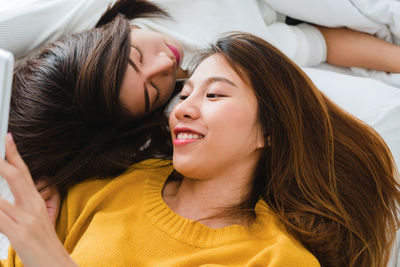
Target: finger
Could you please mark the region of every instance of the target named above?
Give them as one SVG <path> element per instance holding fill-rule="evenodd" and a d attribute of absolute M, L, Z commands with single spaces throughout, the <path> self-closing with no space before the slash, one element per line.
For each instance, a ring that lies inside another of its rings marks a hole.
<path fill-rule="evenodd" d="M 48 217 L 46 207 L 44 202 L 37 193 L 37 198 L 30 199 L 29 204 L 21 207 L 17 205 L 11 203 L 0 197 L 0 211 L 2 212 L 15 222 L 18 225 L 26 225 L 33 221 L 32 219 L 37 219 L 41 216 L 45 218 Z"/>
<path fill-rule="evenodd" d="M 15 186 L 17 190 L 17 187 L 18 189 L 19 183 L 21 183 L 20 179 L 17 177 L 21 175 L 19 170 L 8 162 L 2 159 L 0 159 L 0 176 L 2 176 L 7 182 L 10 187 L 11 191 L 14 193 L 14 191 L 11 187 Z M 17 186 L 14 185 L 17 184 Z"/>
<path fill-rule="evenodd" d="M 12 237 L 12 234 L 17 232 L 17 223 L 4 212 L 5 211 L 0 210 L 0 232 L 7 236 L 11 241 Z"/>
<path fill-rule="evenodd" d="M 7 182 L 9 186 L 12 193 L 13 193 L 16 205 L 21 204 L 19 203 L 29 202 L 31 198 L 37 191 L 35 187 L 27 182 L 27 178 L 24 179 L 23 176 L 28 174 L 21 173 L 21 171 L 2 159 L 0 159 L 0 174 Z"/>
<path fill-rule="evenodd" d="M 6 136 L 5 140 L 6 146 L 6 157 L 7 161 L 18 169 L 25 173 L 28 173 L 30 177 L 30 175 L 29 170 L 19 153 L 17 149 L 16 145 L 10 132 Z M 31 177 L 30 180 L 32 180 Z"/>
<path fill-rule="evenodd" d="M 4 169 L 5 173 L 1 173 L 7 181 L 14 195 L 16 204 L 22 202 L 24 196 L 30 195 L 35 188 L 33 181 L 28 168 L 21 157 L 13 140 L 12 136 L 9 132 L 5 138 L 6 148 L 6 154 L 7 162 L 15 168 L 12 168 L 5 164 L 1 164 L 3 170 Z"/>
<path fill-rule="evenodd" d="M 21 213 L 19 209 L 13 204 L 2 198 L 0 198 L 0 211 L 1 211 L 11 219 L 15 222 L 18 222 L 20 217 L 21 217 Z"/>

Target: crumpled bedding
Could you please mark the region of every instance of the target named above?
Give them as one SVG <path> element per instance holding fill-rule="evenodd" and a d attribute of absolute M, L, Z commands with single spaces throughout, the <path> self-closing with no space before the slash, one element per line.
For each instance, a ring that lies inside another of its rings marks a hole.
<path fill-rule="evenodd" d="M 376 35 L 381 38 L 394 43 L 400 45 L 400 0 L 350 0 L 356 9 L 368 19 L 375 22 L 377 26 L 376 29 Z"/>
<path fill-rule="evenodd" d="M 349 28 L 368 33 L 373 34 L 384 40 L 400 45 L 400 1 L 398 0 L 306 0 L 264 0 L 274 9 L 279 12 L 288 16 L 308 22 L 331 27 L 340 27 L 344 26 Z"/>
<path fill-rule="evenodd" d="M 400 0 L 303 0 L 263 0 L 277 11 L 285 15 L 308 22 L 330 27 L 347 27 L 359 31 L 375 35 L 383 40 L 400 45 Z M 377 79 L 396 87 L 400 88 L 400 74 L 356 68 L 351 68 L 349 74 Z M 336 68 L 330 68 L 331 71 Z"/>

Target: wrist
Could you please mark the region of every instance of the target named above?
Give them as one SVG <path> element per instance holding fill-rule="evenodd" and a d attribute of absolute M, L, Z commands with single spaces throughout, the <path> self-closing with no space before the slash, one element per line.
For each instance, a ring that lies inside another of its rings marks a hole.
<path fill-rule="evenodd" d="M 30 247 L 25 247 L 25 250 L 20 252 L 17 252 L 26 267 L 34 267 L 51 266 L 76 267 L 78 266 L 71 257 L 60 241 L 55 233 L 53 234 L 55 235 L 47 236 L 47 238 L 42 237 L 42 241 L 40 246 L 37 246 L 37 243 Z M 29 253 L 24 253 L 26 251 Z"/>

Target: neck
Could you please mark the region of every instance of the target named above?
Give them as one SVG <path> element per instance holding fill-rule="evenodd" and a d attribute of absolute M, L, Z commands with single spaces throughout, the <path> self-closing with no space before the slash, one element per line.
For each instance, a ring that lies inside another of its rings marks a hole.
<path fill-rule="evenodd" d="M 241 172 L 241 176 L 237 170 L 218 176 L 205 179 L 194 179 L 185 177 L 180 181 L 172 181 L 167 183 L 163 191 L 163 198 L 167 205 L 176 213 L 183 217 L 198 221 L 212 228 L 218 228 L 234 224 L 247 225 L 247 217 L 241 216 L 226 216 L 226 209 L 237 206 L 248 197 L 252 186 L 252 176 L 247 175 L 254 172 L 252 171 Z"/>

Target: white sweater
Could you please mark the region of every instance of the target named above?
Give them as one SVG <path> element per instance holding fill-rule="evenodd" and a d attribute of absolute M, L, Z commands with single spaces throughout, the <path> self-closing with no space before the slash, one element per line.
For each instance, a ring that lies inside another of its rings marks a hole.
<path fill-rule="evenodd" d="M 85 30 L 94 27 L 99 18 L 110 4 L 116 0 L 18 0 L 14 1 L 0 0 L 0 48 L 11 51 L 17 59 L 22 57 L 32 50 L 42 46 L 47 43 L 58 39 L 66 33 L 73 33 Z"/>
<path fill-rule="evenodd" d="M 326 46 L 324 38 L 317 29 L 310 25 L 290 26 L 277 21 L 278 14 L 263 0 L 156 0 L 155 2 L 169 13 L 174 20 L 158 19 L 137 19 L 131 23 L 142 27 L 168 34 L 176 38 L 184 44 L 185 56 L 182 67 L 186 69 L 190 61 L 199 49 L 204 48 L 211 42 L 215 41 L 222 33 L 229 31 L 243 31 L 252 33 L 261 37 L 270 42 L 301 66 L 314 66 L 326 60 Z M 92 28 L 109 5 L 116 0 L 19 0 L 17 1 L 9 1 L 0 7 L 0 47 L 13 52 L 16 58 L 21 58 L 28 52 L 58 38 L 67 33 L 73 33 Z"/>

